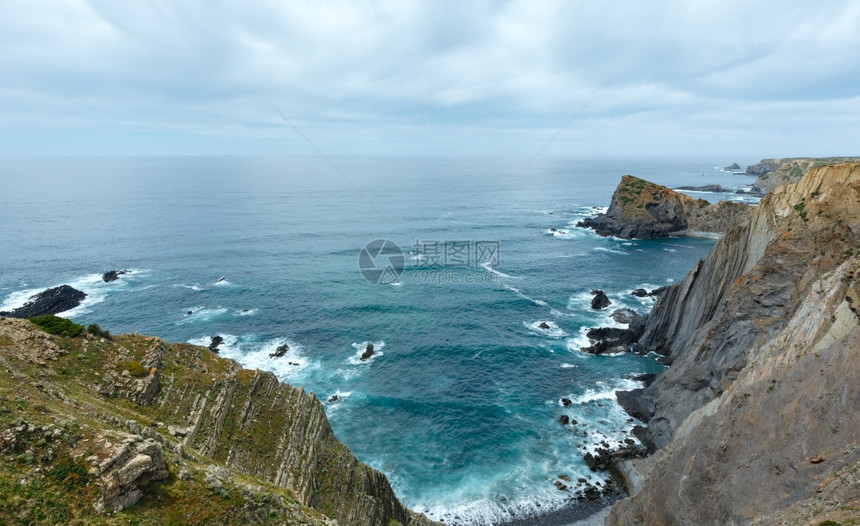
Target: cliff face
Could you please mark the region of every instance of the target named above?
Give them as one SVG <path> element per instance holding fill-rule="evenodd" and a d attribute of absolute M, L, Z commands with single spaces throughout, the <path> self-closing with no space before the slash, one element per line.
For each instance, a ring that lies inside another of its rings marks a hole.
<path fill-rule="evenodd" d="M 656 238 L 693 232 L 722 233 L 732 226 L 745 221 L 752 214 L 752 207 L 740 203 L 726 202 L 712 204 L 702 199 L 695 199 L 667 188 L 629 175 L 625 175 L 613 194 L 610 205 L 606 213 L 581 221 L 577 226 L 592 228 L 599 234 L 605 236 L 611 235 L 625 239 L 640 238 Z"/>
<path fill-rule="evenodd" d="M 860 425 L 860 321 L 860 171 L 860 163 L 812 168 L 799 183 L 774 189 L 761 203 L 748 224 L 731 229 L 681 283 L 670 288 L 654 307 L 639 346 L 669 356 L 675 363 L 645 390 L 620 397 L 624 405 L 649 422 L 643 438 L 659 451 L 650 463 L 639 463 L 646 477 L 638 494 L 615 505 L 606 524 L 774 524 L 776 520 L 811 520 L 857 515 L 860 447 L 856 432 Z"/>
<path fill-rule="evenodd" d="M 776 187 L 798 182 L 809 169 L 817 166 L 830 165 L 843 162 L 858 162 L 860 158 L 854 157 L 836 157 L 834 158 L 798 158 L 764 159 L 757 164 L 748 166 L 745 172 L 749 175 L 756 175 L 757 177 L 751 188 L 751 193 L 764 196 Z"/>
<path fill-rule="evenodd" d="M 226 506 L 245 522 L 276 522 L 357 525 L 388 525 L 391 520 L 404 525 L 433 524 L 425 518 L 400 505 L 384 475 L 359 462 L 334 436 L 321 404 L 313 395 L 280 382 L 271 373 L 246 370 L 200 346 L 167 343 L 159 339 L 136 335 L 121 335 L 109 340 L 88 335 L 71 339 L 47 335 L 25 320 L 0 319 L 0 363 L 8 373 L 0 385 L 0 429 L 11 429 L 7 442 L 0 441 L 0 449 L 23 454 L 30 450 L 34 460 L 25 466 L 36 478 L 43 448 L 49 446 L 78 462 L 91 453 L 88 483 L 81 486 L 93 500 L 84 510 L 124 509 L 141 524 L 146 524 L 153 506 L 164 508 L 161 514 L 190 506 L 192 514 Z M 72 420 L 79 422 L 78 437 L 64 446 L 30 440 L 29 430 Z M 202 486 L 198 500 L 191 504 L 176 498 L 179 486 L 192 493 L 195 481 Z M 133 506 L 139 499 L 158 500 L 143 506 Z M 10 400 L 18 400 L 16 411 L 9 412 Z M 53 469 L 48 458 L 40 469 Z M 260 513 L 255 505 L 264 502 Z"/>

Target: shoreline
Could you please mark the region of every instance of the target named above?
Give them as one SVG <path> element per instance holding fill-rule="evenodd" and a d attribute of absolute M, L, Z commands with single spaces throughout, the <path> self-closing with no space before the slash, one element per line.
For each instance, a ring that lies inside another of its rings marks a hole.
<path fill-rule="evenodd" d="M 623 490 L 617 489 L 594 501 L 582 500 L 574 500 L 568 505 L 556 510 L 542 514 L 516 519 L 498 524 L 498 526 L 583 526 L 602 525 L 604 518 L 613 504 L 627 496 Z"/>

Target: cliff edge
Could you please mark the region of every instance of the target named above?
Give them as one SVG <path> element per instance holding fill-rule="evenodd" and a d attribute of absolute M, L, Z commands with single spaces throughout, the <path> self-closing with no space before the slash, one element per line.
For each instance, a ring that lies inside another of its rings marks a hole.
<path fill-rule="evenodd" d="M 638 345 L 641 351 L 655 350 L 674 363 L 647 388 L 618 395 L 623 407 L 649 425 L 638 433 L 656 454 L 647 461 L 623 466 L 635 488 L 631 497 L 614 505 L 606 524 L 804 524 L 860 518 L 860 398 L 856 389 L 860 378 L 860 163 L 846 163 L 811 168 L 798 183 L 776 188 L 764 198 L 748 223 L 732 228 L 678 285 L 670 287 L 656 303 Z"/>
<path fill-rule="evenodd" d="M 830 158 L 780 158 L 762 159 L 759 163 L 746 167 L 746 174 L 758 176 L 750 189 L 752 194 L 761 196 L 765 195 L 777 187 L 798 182 L 808 170 L 814 167 L 847 162 L 859 162 L 860 158 L 856 157 L 834 157 Z"/>
<path fill-rule="evenodd" d="M 58 317 L 50 326 L 57 335 L 46 333 L 28 320 L 0 319 L 0 453 L 5 458 L 0 473 L 0 500 L 12 504 L 0 507 L 0 523 L 213 524 L 428 525 L 435 523 L 401 506 L 384 475 L 358 461 L 333 434 L 321 404 L 313 395 L 280 382 L 272 373 L 246 369 L 201 347 L 167 342 L 138 334 L 113 336 L 94 328 L 95 334 Z"/>
<path fill-rule="evenodd" d="M 607 212 L 579 222 L 576 226 L 591 228 L 603 236 L 614 236 L 626 239 L 641 238 L 658 238 L 695 232 L 710 233 L 722 233 L 732 226 L 744 222 L 751 216 L 753 207 L 740 203 L 726 201 L 712 204 L 702 199 L 696 199 L 662 186 L 628 175 L 624 175 L 613 195 Z"/>

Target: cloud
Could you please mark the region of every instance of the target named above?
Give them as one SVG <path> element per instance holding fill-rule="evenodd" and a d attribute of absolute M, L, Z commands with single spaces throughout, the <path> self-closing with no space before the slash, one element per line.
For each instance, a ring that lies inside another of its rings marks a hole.
<path fill-rule="evenodd" d="M 820 3 L 668 0 L 659 4 L 639 2 L 481 1 L 256 2 L 35 0 L 27 3 L 5 2 L 0 28 L 0 59 L 5 67 L 0 93 L 0 139 L 8 139 L 0 153 L 98 153 L 98 147 L 110 148 L 112 135 L 131 137 L 143 134 L 153 139 L 135 150 L 133 140 L 113 141 L 128 153 L 153 153 L 178 137 L 193 151 L 219 153 L 233 140 L 234 153 L 307 153 L 267 102 L 271 101 L 334 153 L 387 152 L 394 143 L 404 152 L 441 153 L 528 152 L 541 138 L 547 139 L 590 99 L 588 109 L 565 136 L 590 135 L 579 142 L 608 153 L 639 149 L 676 153 L 691 148 L 773 148 L 783 136 L 784 144 L 821 143 L 822 133 L 840 147 L 852 147 L 846 137 L 857 137 L 857 123 L 843 116 L 857 115 L 860 87 L 860 7 L 849 1 Z M 562 136 L 558 153 L 579 151 Z M 81 138 L 64 143 L 63 136 L 73 133 Z M 708 135 L 709 145 L 694 138 Z"/>

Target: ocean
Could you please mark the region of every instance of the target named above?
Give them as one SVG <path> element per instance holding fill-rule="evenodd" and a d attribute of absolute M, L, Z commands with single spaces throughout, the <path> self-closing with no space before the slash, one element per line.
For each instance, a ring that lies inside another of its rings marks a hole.
<path fill-rule="evenodd" d="M 457 157 L 336 157 L 237 157 L 215 157 L 0 158 L 0 310 L 11 309 L 45 288 L 66 283 L 89 294 L 84 303 L 63 316 L 115 332 L 140 332 L 173 341 L 208 345 L 212 336 L 221 335 L 220 354 L 249 367 L 271 371 L 284 381 L 312 392 L 323 402 L 336 435 L 363 461 L 386 474 L 404 505 L 450 524 L 494 524 L 575 505 L 571 498 L 580 476 L 600 485 L 605 477 L 586 468 L 581 455 L 603 441 L 617 445 L 635 424 L 615 403 L 615 391 L 638 387 L 631 374 L 661 371 L 653 356 L 592 356 L 580 352 L 588 327 L 617 325 L 608 315 L 622 306 L 646 314 L 652 301 L 629 294 L 636 288 L 650 289 L 678 282 L 715 241 L 706 237 L 631 241 L 601 237 L 574 224 L 607 204 L 623 173 L 669 186 L 721 184 L 729 193 L 695 195 L 711 199 L 742 199 L 732 191 L 752 184 L 752 178 L 714 168 L 736 159 L 547 157 L 536 159 Z M 591 290 L 605 290 L 613 305 L 601 312 L 590 309 Z M 104 284 L 101 273 L 117 268 L 132 271 Z M 570 489 L 561 491 L 553 484 L 561 474 L 571 478 Z M 578 422 L 565 428 L 558 421 L 562 414 Z M 282 344 L 289 347 L 283 357 L 269 357 Z M 373 344 L 374 355 L 362 360 L 368 344 Z"/>

